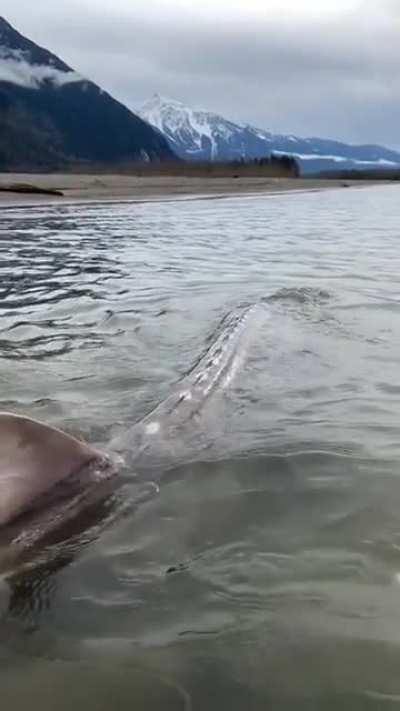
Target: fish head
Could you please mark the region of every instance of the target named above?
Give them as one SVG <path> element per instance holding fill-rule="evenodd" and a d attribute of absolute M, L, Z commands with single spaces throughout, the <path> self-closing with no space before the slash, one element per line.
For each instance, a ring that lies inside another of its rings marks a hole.
<path fill-rule="evenodd" d="M 39 498 L 61 482 L 75 475 L 82 469 L 91 463 L 102 458 L 101 453 L 87 444 L 59 430 L 29 418 L 9 413 L 0 413 L 0 527 L 4 526 L 32 507 Z"/>

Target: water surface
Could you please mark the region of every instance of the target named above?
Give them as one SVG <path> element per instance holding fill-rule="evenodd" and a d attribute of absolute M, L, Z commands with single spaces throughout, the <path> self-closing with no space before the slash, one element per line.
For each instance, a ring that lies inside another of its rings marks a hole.
<path fill-rule="evenodd" d="M 64 565 L 1 589 L 0 647 L 2 703 L 8 708 L 72 709 L 255 709 L 400 709 L 400 403 L 399 195 L 397 186 L 290 195 L 125 204 L 62 206 L 3 209 L 0 224 L 0 408 L 27 413 L 103 444 L 156 405 L 203 351 L 224 314 L 244 304 L 260 302 L 261 314 L 251 332 L 246 361 L 230 387 L 209 400 L 202 423 L 202 448 L 192 437 L 186 456 L 166 471 L 158 494 L 117 521 Z"/>

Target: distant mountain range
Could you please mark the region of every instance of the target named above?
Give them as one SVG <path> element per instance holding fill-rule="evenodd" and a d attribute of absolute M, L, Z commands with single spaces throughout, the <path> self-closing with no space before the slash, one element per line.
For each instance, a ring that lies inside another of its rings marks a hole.
<path fill-rule="evenodd" d="M 249 125 L 240 125 L 213 113 L 194 110 L 176 101 L 156 95 L 136 115 L 92 82 L 81 76 L 55 55 L 24 37 L 4 19 L 0 17 L 0 170 L 52 169 L 73 162 L 83 165 L 92 163 L 105 164 L 169 161 L 179 159 L 207 161 L 247 160 L 271 155 L 290 154 L 296 158 L 303 173 L 327 171 L 400 168 L 400 153 L 375 145 L 354 146 L 330 140 L 273 134 Z"/>
<path fill-rule="evenodd" d="M 161 134 L 93 83 L 78 74 L 56 56 L 35 44 L 20 34 L 4 19 L 0 17 L 0 169 L 32 169 L 57 167 L 66 162 L 74 161 L 83 162 L 116 163 L 124 161 L 157 161 L 174 159 L 174 154 L 168 143 Z"/>
<path fill-rule="evenodd" d="M 194 110 L 177 101 L 156 94 L 137 114 L 161 132 L 165 136 L 174 152 L 183 159 L 194 160 L 229 161 L 243 158 L 247 160 L 274 154 L 292 154 L 297 160 L 303 174 L 325 171 L 379 169 L 395 169 L 400 167 L 400 153 L 380 146 L 372 145 L 351 145 L 329 139 L 311 138 L 300 138 L 296 136 L 275 134 L 247 125 L 241 125 L 228 120 L 216 114 L 205 111 Z"/>

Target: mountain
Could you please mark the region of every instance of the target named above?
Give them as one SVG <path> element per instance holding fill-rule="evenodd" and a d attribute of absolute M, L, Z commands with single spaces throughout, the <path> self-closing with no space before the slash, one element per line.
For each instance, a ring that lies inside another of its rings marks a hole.
<path fill-rule="evenodd" d="M 216 114 L 192 109 L 179 102 L 156 94 L 138 113 L 144 119 L 161 132 L 167 139 L 172 149 L 182 158 L 191 160 L 224 161 L 259 158 L 271 154 L 292 154 L 297 160 L 303 174 L 325 171 L 383 168 L 400 168 L 400 153 L 376 145 L 351 145 L 328 139 L 314 138 L 303 138 L 274 134 L 251 126 L 234 123 Z"/>
<path fill-rule="evenodd" d="M 33 43 L 18 32 L 4 19 L 0 17 L 0 169 L 32 169 L 56 167 L 70 161 L 87 162 L 114 163 L 125 161 L 161 161 L 175 158 L 173 152 L 163 136 L 92 82 L 79 75 L 55 55 Z"/>

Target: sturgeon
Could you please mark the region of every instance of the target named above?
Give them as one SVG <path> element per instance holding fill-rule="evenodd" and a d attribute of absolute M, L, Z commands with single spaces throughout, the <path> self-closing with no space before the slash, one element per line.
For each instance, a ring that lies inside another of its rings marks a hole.
<path fill-rule="evenodd" d="M 234 375 L 244 351 L 241 347 L 251 318 L 257 308 L 253 306 L 232 314 L 221 323 L 211 344 L 192 369 L 177 384 L 170 395 L 146 416 L 120 436 L 113 439 L 104 452 L 53 427 L 27 417 L 7 412 L 0 413 L 0 570 L 4 569 L 4 561 L 10 561 L 66 537 L 68 526 L 112 494 L 117 488 L 121 474 L 130 475 L 141 482 L 141 474 L 147 469 L 165 470 L 176 458 L 178 445 L 188 428 L 196 430 L 196 420 L 209 397 L 219 388 L 226 386 Z M 83 516 L 83 528 L 88 518 Z"/>

